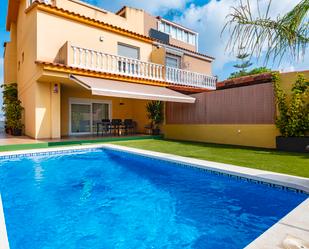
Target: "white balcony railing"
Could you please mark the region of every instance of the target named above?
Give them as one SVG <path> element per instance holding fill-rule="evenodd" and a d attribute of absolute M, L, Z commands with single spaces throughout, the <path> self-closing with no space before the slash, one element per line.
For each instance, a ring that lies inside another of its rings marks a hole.
<path fill-rule="evenodd" d="M 151 63 L 129 58 L 116 55 L 113 55 L 88 49 L 85 49 L 80 47 L 72 46 L 73 52 L 73 64 L 72 66 L 104 72 L 119 74 L 130 76 L 150 79 L 162 81 L 164 80 L 163 75 L 163 65 Z"/>
<path fill-rule="evenodd" d="M 181 85 L 189 85 L 189 86 L 201 88 L 216 89 L 216 77 L 210 76 L 203 74 L 198 73 L 184 70 L 176 68 L 166 66 L 166 81 L 174 84 Z"/>
<path fill-rule="evenodd" d="M 76 46 L 71 45 L 66 48 L 70 50 L 71 58 L 68 59 L 66 63 L 70 66 L 102 72 L 112 73 L 135 77 L 168 82 L 168 83 L 185 86 L 209 89 L 216 89 L 216 78 L 212 76 L 170 67 L 162 65 L 129 58 L 105 53 Z"/>

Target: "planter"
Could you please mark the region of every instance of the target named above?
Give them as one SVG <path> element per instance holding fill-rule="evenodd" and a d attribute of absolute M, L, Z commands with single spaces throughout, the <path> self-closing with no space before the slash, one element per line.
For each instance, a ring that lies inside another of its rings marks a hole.
<path fill-rule="evenodd" d="M 17 136 L 21 136 L 22 134 L 22 129 L 16 128 L 14 128 L 12 134 L 12 135 Z"/>
<path fill-rule="evenodd" d="M 276 147 L 277 149 L 282 151 L 297 152 L 309 153 L 309 136 L 299 137 L 285 137 L 280 136 L 276 137 Z"/>
<path fill-rule="evenodd" d="M 160 129 L 152 129 L 152 135 L 160 135 Z"/>
<path fill-rule="evenodd" d="M 12 135 L 13 131 L 12 133 L 12 128 L 5 127 L 5 133 L 9 135 Z"/>

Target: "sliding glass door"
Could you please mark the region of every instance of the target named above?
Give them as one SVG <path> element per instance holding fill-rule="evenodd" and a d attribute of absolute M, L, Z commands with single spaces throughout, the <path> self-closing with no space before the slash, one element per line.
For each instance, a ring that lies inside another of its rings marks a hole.
<path fill-rule="evenodd" d="M 109 104 L 103 103 L 92 103 L 92 132 L 97 132 L 97 123 L 102 121 L 102 119 L 109 119 Z"/>
<path fill-rule="evenodd" d="M 76 104 L 72 103 L 71 106 L 71 133 L 74 134 L 86 134 L 91 132 L 91 105 L 89 104 Z"/>
<path fill-rule="evenodd" d="M 70 100 L 70 135 L 78 135 L 96 133 L 97 131 L 97 123 L 104 119 L 110 119 L 110 103 L 103 102 L 99 101 L 83 100 Z"/>

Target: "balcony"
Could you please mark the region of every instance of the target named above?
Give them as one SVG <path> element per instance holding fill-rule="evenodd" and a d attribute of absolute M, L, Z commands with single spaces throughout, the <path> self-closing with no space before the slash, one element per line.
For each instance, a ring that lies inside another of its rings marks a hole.
<path fill-rule="evenodd" d="M 127 76 L 152 80 L 164 82 L 167 82 L 173 85 L 207 89 L 216 89 L 216 78 L 212 76 L 184 70 L 153 63 L 110 54 L 90 49 L 88 49 L 66 43 L 63 48 L 59 51 L 58 60 L 62 63 L 73 67 L 107 73 L 117 74 Z"/>

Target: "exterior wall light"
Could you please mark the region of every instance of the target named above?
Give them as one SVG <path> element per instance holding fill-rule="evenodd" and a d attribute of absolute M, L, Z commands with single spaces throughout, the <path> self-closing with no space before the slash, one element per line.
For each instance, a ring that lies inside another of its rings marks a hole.
<path fill-rule="evenodd" d="M 59 91 L 59 86 L 56 82 L 56 84 L 54 84 L 53 91 L 53 93 L 57 94 Z"/>
<path fill-rule="evenodd" d="M 100 36 L 99 39 L 100 42 L 103 42 L 104 41 L 104 37 L 102 36 Z"/>

